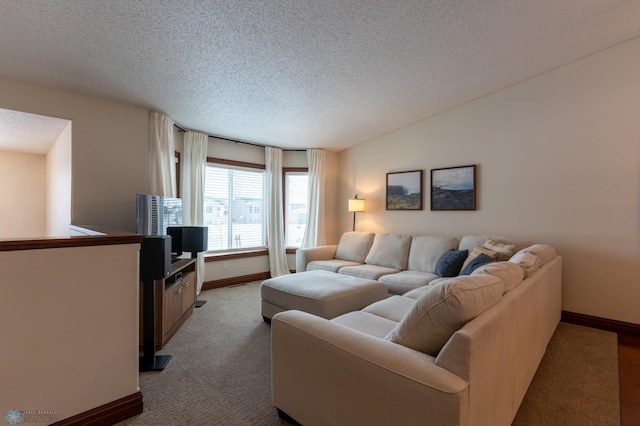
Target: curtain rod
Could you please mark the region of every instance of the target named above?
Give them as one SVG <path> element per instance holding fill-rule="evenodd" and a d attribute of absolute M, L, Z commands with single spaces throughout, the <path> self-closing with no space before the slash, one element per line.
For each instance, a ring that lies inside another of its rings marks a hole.
<path fill-rule="evenodd" d="M 224 137 L 207 134 L 208 137 L 213 138 L 224 140 L 236 143 L 240 143 L 263 148 L 267 146 L 255 143 L 238 140 L 228 138 Z M 306 149 L 282 149 L 282 151 L 299 152 L 306 152 Z M 175 127 L 181 132 L 186 132 L 186 130 L 178 124 L 174 123 L 174 127 Z"/>

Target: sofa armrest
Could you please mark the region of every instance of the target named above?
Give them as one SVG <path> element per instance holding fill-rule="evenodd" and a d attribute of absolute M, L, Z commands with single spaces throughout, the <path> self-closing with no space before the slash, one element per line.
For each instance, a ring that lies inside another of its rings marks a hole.
<path fill-rule="evenodd" d="M 296 250 L 296 272 L 303 272 L 307 270 L 307 264 L 312 261 L 319 260 L 329 260 L 334 258 L 337 249 L 337 245 L 326 245 L 300 249 Z"/>
<path fill-rule="evenodd" d="M 462 424 L 467 423 L 468 382 L 455 374 L 434 364 L 434 357 L 379 338 L 368 335 L 319 317 L 299 311 L 287 311 L 275 315 L 272 320 L 272 388 L 274 405 L 302 424 L 423 424 L 427 425 Z"/>

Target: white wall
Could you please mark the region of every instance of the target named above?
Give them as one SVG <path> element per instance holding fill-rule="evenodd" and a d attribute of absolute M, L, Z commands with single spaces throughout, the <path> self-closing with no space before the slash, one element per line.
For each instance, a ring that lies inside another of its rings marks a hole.
<path fill-rule="evenodd" d="M 0 77 L 0 108 L 8 109 L 72 120 L 72 224 L 99 225 L 134 232 L 136 220 L 135 213 L 135 193 L 148 193 L 149 113 L 147 109 L 8 79 Z"/>
<path fill-rule="evenodd" d="M 56 410 L 61 420 L 128 396 L 138 393 L 138 308 L 139 304 L 138 263 L 139 243 L 85 247 L 8 251 L 0 251 L 0 267 L 3 283 L 0 287 L 0 300 L 4 301 L 0 314 L 0 335 L 5 336 L 0 355 L 0 363 L 3 367 L 0 385 L 0 414 L 10 410 Z"/>
<path fill-rule="evenodd" d="M 484 234 L 507 235 L 555 245 L 563 258 L 563 310 L 640 324 L 640 274 L 640 37 L 477 100 L 339 153 L 340 198 L 345 200 L 357 192 L 367 199 L 367 211 L 359 214 L 357 228 L 361 230 L 418 234 Z M 429 211 L 429 169 L 478 164 L 478 210 L 470 212 Z M 388 172 L 425 169 L 425 211 L 385 211 L 385 177 Z M 350 229 L 352 216 L 338 211 L 339 233 Z"/>
<path fill-rule="evenodd" d="M 71 123 L 69 123 L 49 150 L 47 154 L 46 165 L 46 173 L 47 195 L 46 199 L 47 209 L 47 236 L 68 236 L 71 217 L 71 204 L 72 166 L 71 162 L 72 150 L 72 138 Z"/>
<path fill-rule="evenodd" d="M 45 155 L 4 151 L 0 151 L 0 238 L 42 237 L 46 235 L 46 188 L 45 181 L 46 159 Z"/>

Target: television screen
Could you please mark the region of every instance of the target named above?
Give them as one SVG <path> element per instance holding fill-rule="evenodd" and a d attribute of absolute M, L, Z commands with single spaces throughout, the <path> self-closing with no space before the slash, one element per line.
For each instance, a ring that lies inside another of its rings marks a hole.
<path fill-rule="evenodd" d="M 167 235 L 167 227 L 172 226 L 181 226 L 183 222 L 182 219 L 183 205 L 181 199 L 147 194 L 136 194 L 136 200 L 137 222 L 136 233 L 146 235 Z"/>

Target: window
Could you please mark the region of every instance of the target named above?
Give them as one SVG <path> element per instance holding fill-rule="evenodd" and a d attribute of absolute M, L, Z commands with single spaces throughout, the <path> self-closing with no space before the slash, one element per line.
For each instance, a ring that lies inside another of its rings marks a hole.
<path fill-rule="evenodd" d="M 208 158 L 205 175 L 204 216 L 204 222 L 208 227 L 208 250 L 213 251 L 225 251 L 232 250 L 262 248 L 266 247 L 266 220 L 262 213 L 264 202 L 264 185 L 265 175 L 264 166 L 246 163 L 228 161 Z"/>
<path fill-rule="evenodd" d="M 283 189 L 284 193 L 285 241 L 286 247 L 293 248 L 299 248 L 301 247 L 306 227 L 308 212 L 308 173 L 307 169 L 283 169 L 283 174 L 284 182 Z"/>

